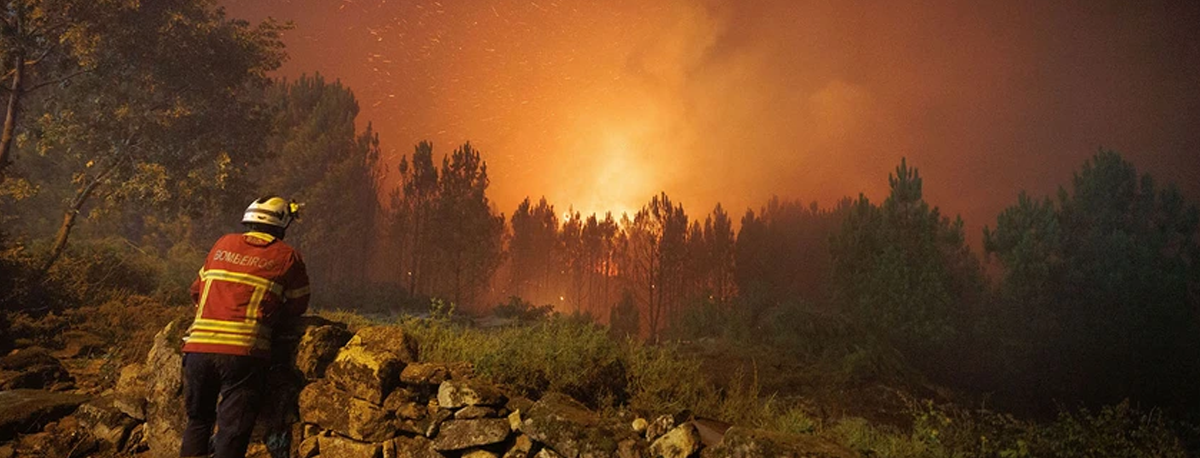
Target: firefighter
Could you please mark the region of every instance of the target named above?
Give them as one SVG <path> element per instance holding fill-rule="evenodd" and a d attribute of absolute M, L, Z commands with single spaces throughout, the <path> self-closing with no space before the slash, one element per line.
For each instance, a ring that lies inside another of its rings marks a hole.
<path fill-rule="evenodd" d="M 180 457 L 244 457 L 260 405 L 269 362 L 272 328 L 303 314 L 307 308 L 310 288 L 305 266 L 298 252 L 282 240 L 288 227 L 298 217 L 299 205 L 271 195 L 257 200 L 246 209 L 242 220 L 247 232 L 223 235 L 213 246 L 190 290 L 196 308 L 194 324 L 189 328 L 182 347 L 185 401 L 188 423 L 184 432 Z M 214 423 L 218 430 L 213 437 Z"/>

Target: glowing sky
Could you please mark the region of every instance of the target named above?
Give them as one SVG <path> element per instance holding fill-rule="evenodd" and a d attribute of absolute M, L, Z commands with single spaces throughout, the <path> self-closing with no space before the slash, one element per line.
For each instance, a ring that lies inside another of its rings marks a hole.
<path fill-rule="evenodd" d="M 747 207 L 759 208 L 772 194 L 830 205 L 838 198 L 863 192 L 875 200 L 885 196 L 888 174 L 905 155 L 924 175 L 927 201 L 966 218 L 971 239 L 1024 189 L 1040 195 L 1052 192 L 1100 146 L 1116 149 L 1158 180 L 1177 183 L 1195 202 L 1200 193 L 1200 26 L 1199 2 L 1062 2 L 1028 1 L 972 2 L 657 0 L 570 1 L 224 0 L 231 16 L 257 20 L 270 16 L 296 23 L 286 39 L 291 59 L 280 72 L 284 77 L 317 72 L 350 85 L 363 106 L 359 121 L 372 121 L 384 144 L 389 169 L 421 139 L 433 140 L 438 157 L 467 139 L 484 153 L 493 183 L 489 193 L 499 210 L 509 215 L 524 196 L 545 196 L 562 210 L 571 205 L 585 212 L 634 209 L 663 189 L 696 217 L 720 201 L 738 218 Z"/>

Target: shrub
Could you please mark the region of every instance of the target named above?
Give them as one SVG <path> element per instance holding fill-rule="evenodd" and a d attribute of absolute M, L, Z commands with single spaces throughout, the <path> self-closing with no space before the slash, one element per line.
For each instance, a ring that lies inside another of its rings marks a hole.
<path fill-rule="evenodd" d="M 554 307 L 551 305 L 535 306 L 531 303 L 522 299 L 517 296 L 510 296 L 509 301 L 498 305 L 492 309 L 492 313 L 497 317 L 514 319 L 520 322 L 524 322 L 543 321 L 551 317 L 554 312 Z"/>

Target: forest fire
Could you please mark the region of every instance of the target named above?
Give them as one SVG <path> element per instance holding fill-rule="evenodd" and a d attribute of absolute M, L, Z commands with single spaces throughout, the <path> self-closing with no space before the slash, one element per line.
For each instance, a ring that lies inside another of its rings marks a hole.
<path fill-rule="evenodd" d="M 1200 456 L 1200 173 L 1200 3 L 927 2 L 923 3 L 785 0 L 441 1 L 19 0 L 0 8 L 0 96 L 8 103 L 0 144 L 0 457 L 47 456 L 216 455 L 286 456 L 734 458 L 746 450 L 774 450 L 780 456 L 1156 456 Z M 240 412 L 237 430 L 210 415 L 220 395 L 223 413 Z"/>

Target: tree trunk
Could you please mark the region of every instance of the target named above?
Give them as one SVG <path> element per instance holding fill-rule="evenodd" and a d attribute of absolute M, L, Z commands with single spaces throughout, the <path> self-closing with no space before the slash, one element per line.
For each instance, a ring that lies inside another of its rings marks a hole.
<path fill-rule="evenodd" d="M 22 81 L 24 74 L 24 53 L 17 49 L 14 58 L 13 76 L 2 134 L 0 134 L 0 183 L 4 182 L 4 171 L 11 163 L 11 150 L 20 104 L 20 99 L 22 95 Z"/>
<path fill-rule="evenodd" d="M 100 174 L 90 183 L 78 192 L 75 198 L 64 214 L 63 219 L 48 257 L 39 271 L 37 277 L 38 282 L 44 278 L 50 269 L 64 251 L 67 244 L 70 232 L 82 207 L 89 199 L 95 190 L 112 170 L 120 164 L 114 163 L 111 167 Z"/>

